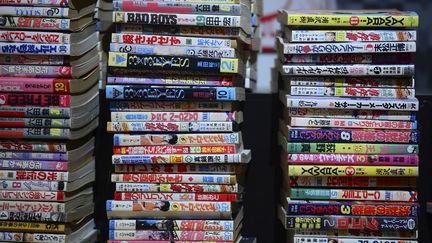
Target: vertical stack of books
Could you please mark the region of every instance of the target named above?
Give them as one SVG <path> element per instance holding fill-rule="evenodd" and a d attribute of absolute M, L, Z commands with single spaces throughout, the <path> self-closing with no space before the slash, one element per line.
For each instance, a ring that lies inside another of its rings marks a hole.
<path fill-rule="evenodd" d="M 320 11 L 300 12 L 280 11 L 279 20 L 282 25 L 283 35 L 277 39 L 278 65 L 282 87 L 281 99 L 286 107 L 280 126 L 279 141 L 285 152 L 282 157 L 282 166 L 285 177 L 279 217 L 288 231 L 288 238 L 297 242 L 355 242 L 363 241 L 386 242 L 417 242 L 418 212 L 416 181 L 418 174 L 418 133 L 415 113 L 418 109 L 418 101 L 414 95 L 414 68 L 412 56 L 416 49 L 416 28 L 418 24 L 417 13 L 397 11 L 380 11 L 336 12 Z"/>
<path fill-rule="evenodd" d="M 175 0 L 153 1 L 124 1 L 114 1 L 113 19 L 116 24 L 117 33 L 113 33 L 108 58 L 108 75 L 106 89 L 106 97 L 110 102 L 111 120 L 107 125 L 108 132 L 114 133 L 114 144 L 112 160 L 114 171 L 110 178 L 116 185 L 114 200 L 108 200 L 106 204 L 109 221 L 109 242 L 136 240 L 173 242 L 181 240 L 196 242 L 218 241 L 233 242 L 241 237 L 242 213 L 241 201 L 243 192 L 242 181 L 244 170 L 251 157 L 250 151 L 243 149 L 240 127 L 243 120 L 241 103 L 245 98 L 244 84 L 246 71 L 245 62 L 247 57 L 244 52 L 251 43 L 251 5 L 249 0 L 194 1 L 180 2 Z"/>
<path fill-rule="evenodd" d="M 257 68 L 258 60 L 258 55 L 261 50 L 261 40 L 260 21 L 260 17 L 263 15 L 262 0 L 251 0 L 252 25 L 251 43 L 249 46 L 249 50 L 246 51 L 247 58 L 246 67 L 245 88 L 252 91 L 256 90 L 257 86 L 258 72 Z"/>
<path fill-rule="evenodd" d="M 95 13 L 95 18 L 97 22 L 97 29 L 99 33 L 99 43 L 100 69 L 100 88 L 103 89 L 105 84 L 107 69 L 107 55 L 111 38 L 111 33 L 114 32 L 114 27 L 113 23 L 112 18 L 113 5 L 112 0 L 97 0 L 97 7 Z"/>
<path fill-rule="evenodd" d="M 98 37 L 93 19 L 95 4 L 91 1 L 42 0 L 37 1 L 25 0 L 0 1 L 0 178 L 1 182 L 0 203 L 0 241 L 51 242 L 88 242 L 95 241 L 97 232 L 94 228 L 93 217 L 93 194 L 92 183 L 95 177 L 94 138 L 91 133 L 98 125 L 99 104 L 97 83 L 99 73 L 97 47 Z"/>

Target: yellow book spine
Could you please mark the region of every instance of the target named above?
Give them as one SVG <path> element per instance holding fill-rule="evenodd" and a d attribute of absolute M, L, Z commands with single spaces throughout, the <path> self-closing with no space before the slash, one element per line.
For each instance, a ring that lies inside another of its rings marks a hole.
<path fill-rule="evenodd" d="M 330 166 L 324 165 L 320 166 L 304 165 L 288 165 L 288 176 L 298 176 L 313 177 L 317 176 L 321 177 L 334 176 L 375 176 L 384 177 L 389 176 L 393 177 L 400 176 L 404 176 L 413 177 L 418 176 L 418 167 L 412 166 Z"/>
<path fill-rule="evenodd" d="M 386 27 L 390 28 L 395 27 L 418 27 L 419 21 L 418 16 L 393 16 L 355 15 L 346 15 L 324 14 L 289 14 L 287 17 L 287 25 L 308 26 L 338 26 L 361 27 Z"/>
<path fill-rule="evenodd" d="M 17 231 L 28 232 L 49 233 L 65 233 L 65 224 L 47 223 L 32 222 L 10 221 L 0 221 L 0 231 Z"/>

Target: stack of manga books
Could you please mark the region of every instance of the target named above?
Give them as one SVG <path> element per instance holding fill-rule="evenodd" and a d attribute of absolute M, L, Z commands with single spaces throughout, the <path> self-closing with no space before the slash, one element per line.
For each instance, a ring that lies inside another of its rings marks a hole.
<path fill-rule="evenodd" d="M 241 105 L 245 98 L 246 52 L 251 44 L 252 25 L 251 20 L 251 4 L 249 0 L 189 0 L 185 1 L 167 0 L 162 1 L 146 0 L 113 0 L 113 17 L 117 32 L 113 33 L 108 58 L 108 74 L 105 97 L 109 100 L 111 120 L 107 125 L 107 131 L 115 134 L 112 161 L 115 167 L 111 178 L 116 188 L 114 200 L 108 200 L 106 205 L 109 222 L 109 242 L 157 241 L 166 242 L 206 242 L 210 241 L 233 242 L 241 238 L 243 183 L 244 170 L 251 157 L 250 151 L 243 148 L 240 127 L 243 120 Z"/>
<path fill-rule="evenodd" d="M 113 23 L 112 18 L 113 5 L 112 0 L 97 0 L 97 6 L 95 10 L 95 18 L 97 22 L 97 29 L 99 33 L 99 57 L 100 65 L 99 63 L 100 69 L 100 88 L 103 89 L 105 84 L 107 69 L 107 53 L 108 53 L 111 36 L 111 33 L 114 32 L 114 27 Z"/>
<path fill-rule="evenodd" d="M 246 51 L 247 56 L 248 56 L 246 64 L 245 88 L 252 91 L 256 89 L 257 85 L 257 69 L 258 55 L 261 49 L 261 41 L 260 22 L 259 20 L 263 13 L 262 4 L 262 0 L 251 0 L 252 25 L 251 43 L 249 47 L 249 51 Z"/>
<path fill-rule="evenodd" d="M 0 200 L 0 241 L 35 242 L 88 242 L 95 241 L 97 234 L 93 221 L 93 194 L 92 183 L 95 179 L 94 138 L 91 133 L 98 125 L 99 102 L 97 81 L 99 73 L 97 47 L 98 36 L 93 19 L 95 3 L 91 1 L 38 0 L 8 0 L 0 2 L 0 176 L 1 183 Z"/>
<path fill-rule="evenodd" d="M 288 240 L 298 243 L 305 242 L 370 242 L 417 242 L 418 212 L 417 194 L 415 190 L 418 173 L 418 133 L 415 113 L 418 109 L 418 101 L 414 95 L 414 68 L 412 56 L 416 49 L 416 28 L 418 24 L 418 15 L 412 12 L 390 11 L 329 12 L 325 11 L 297 12 L 281 11 L 279 17 L 283 32 L 276 41 L 278 53 L 278 69 L 280 73 L 281 100 L 286 107 L 280 123 L 279 141 L 284 150 L 281 165 L 285 177 L 279 210 L 280 219 L 288 231 Z"/>

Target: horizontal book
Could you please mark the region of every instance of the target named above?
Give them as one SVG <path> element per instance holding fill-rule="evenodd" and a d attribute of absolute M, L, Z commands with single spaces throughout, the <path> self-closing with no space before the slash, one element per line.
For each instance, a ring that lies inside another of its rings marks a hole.
<path fill-rule="evenodd" d="M 133 54 L 117 52 L 109 52 L 108 59 L 108 66 L 110 67 L 109 74 L 117 74 L 121 75 L 122 70 L 127 73 L 144 75 L 147 74 L 158 74 L 159 70 L 163 74 L 169 74 L 175 71 L 175 75 L 182 74 L 187 74 L 192 71 L 197 73 L 206 75 L 213 74 L 239 74 L 244 76 L 244 65 L 241 60 L 234 58 L 223 58 L 219 59 L 201 58 L 168 55 L 170 56 L 158 55 Z"/>
<path fill-rule="evenodd" d="M 374 176 L 383 177 L 387 176 L 394 177 L 400 176 L 401 177 L 407 176 L 408 177 L 415 177 L 419 174 L 417 166 L 342 166 L 320 165 L 288 165 L 288 176 L 310 176 L 314 177 L 316 176 L 320 177 L 331 176 Z"/>
<path fill-rule="evenodd" d="M 16 30 L 29 30 L 33 31 L 38 30 L 48 31 L 46 30 L 55 31 L 69 31 L 76 32 L 81 30 L 93 24 L 94 24 L 93 15 L 89 14 L 82 17 L 75 19 L 66 19 L 47 17 L 37 17 L 27 16 L 29 17 L 0 15 L 4 20 L 2 28 L 7 30 L 11 29 Z M 91 14 L 94 11 L 94 8 L 89 8 L 91 11 Z"/>
<path fill-rule="evenodd" d="M 360 129 L 372 129 L 405 130 L 413 130 L 417 129 L 417 121 L 382 121 L 376 120 L 354 119 L 343 119 L 321 118 L 295 117 L 289 117 L 287 121 L 288 125 L 295 127 L 308 127 L 315 128 L 313 127 L 328 128 L 337 128 Z"/>
<path fill-rule="evenodd" d="M 245 33 L 249 34 L 252 32 L 251 15 L 241 16 L 211 15 L 207 14 L 206 15 L 183 13 L 168 13 L 170 14 L 162 13 L 133 12 L 113 11 L 113 23 L 120 23 L 137 24 L 146 25 L 162 25 L 195 26 L 218 27 L 240 27 Z"/>
<path fill-rule="evenodd" d="M 300 187 L 321 187 L 344 188 L 350 187 L 361 188 L 373 188 L 377 187 L 382 188 L 384 187 L 389 188 L 415 188 L 417 184 L 415 177 L 342 177 L 336 176 L 338 177 L 289 177 L 285 183 L 288 184 L 285 186 Z"/>
<path fill-rule="evenodd" d="M 107 122 L 107 131 L 110 132 L 232 132 L 238 130 L 238 124 L 233 122 Z"/>
<path fill-rule="evenodd" d="M 213 193 L 193 192 L 189 193 L 175 192 L 115 192 L 114 196 L 114 200 L 158 200 L 181 201 L 207 201 L 234 202 L 239 201 L 243 198 L 239 195 L 234 193 Z"/>
<path fill-rule="evenodd" d="M 290 95 L 295 96 L 297 95 L 302 96 L 316 96 L 339 97 L 370 97 L 383 98 L 406 99 L 411 99 L 415 98 L 415 89 L 403 88 L 385 88 L 363 87 L 316 87 L 296 86 L 292 86 L 287 90 Z"/>
<path fill-rule="evenodd" d="M 293 77 L 285 76 L 287 77 L 282 77 L 284 89 L 294 86 L 335 87 L 346 87 L 385 88 L 414 88 L 415 82 L 413 78 L 393 77 Z M 336 55 L 339 57 L 342 55 Z"/>
<path fill-rule="evenodd" d="M 209 87 L 217 86 L 228 87 L 237 86 L 241 86 L 242 81 L 238 80 L 231 76 L 213 77 L 207 77 L 179 76 L 154 78 L 138 77 L 125 77 L 107 76 L 107 84 L 117 84 L 115 85 L 124 84 L 128 84 L 151 85 L 161 85 L 184 86 L 211 86 Z"/>
<path fill-rule="evenodd" d="M 130 220 L 114 219 L 109 221 L 109 229 L 112 230 L 171 230 L 194 231 L 232 231 L 237 228 L 237 227 L 240 222 L 233 220 L 139 220 L 141 219 L 134 220 Z"/>
<path fill-rule="evenodd" d="M 154 146 L 145 146 L 123 147 L 113 147 L 113 155 L 134 155 L 157 154 L 232 154 L 240 152 L 242 149 L 242 147 L 234 145 L 212 145 L 204 146 L 176 145 L 158 145 Z M 1 152 L 0 155 L 1 158 Z"/>
<path fill-rule="evenodd" d="M 336 109 L 359 110 L 377 110 L 400 111 L 418 111 L 419 107 L 418 101 L 416 98 L 412 99 L 396 99 L 374 98 L 368 98 L 328 97 L 317 97 L 299 96 L 295 96 L 285 95 L 284 93 L 280 93 L 280 99 L 286 107 L 291 108 L 305 108 Z"/>
<path fill-rule="evenodd" d="M 419 158 L 418 155 L 390 155 L 380 154 L 376 155 L 358 154 L 326 154 L 322 153 L 318 154 L 289 154 L 283 153 L 281 163 L 286 162 L 286 158 L 288 157 L 287 161 L 289 165 L 342 165 L 365 166 L 418 166 L 419 162 Z"/>
<path fill-rule="evenodd" d="M 340 200 L 344 201 L 348 200 L 367 201 L 399 202 L 417 202 L 417 191 L 382 190 L 373 190 L 351 189 L 344 189 L 302 188 L 291 188 L 288 196 L 292 199 L 297 200 L 297 199 L 306 200 Z"/>
<path fill-rule="evenodd" d="M 202 145 L 225 144 L 242 144 L 242 136 L 240 132 L 235 133 L 202 133 L 198 134 L 190 133 L 180 134 L 182 133 L 174 134 L 170 133 L 164 134 L 114 134 L 114 146 L 138 146 L 161 145 Z"/>
<path fill-rule="evenodd" d="M 159 87 L 132 85 L 125 86 L 123 85 L 106 85 L 106 98 L 112 100 L 136 100 L 143 101 L 147 100 L 168 101 L 182 101 L 180 100 L 191 101 L 243 101 L 245 98 L 245 89 L 238 87 L 212 87 L 204 88 L 206 87 L 198 88 L 178 87 L 174 88 L 166 87 Z"/>
<path fill-rule="evenodd" d="M 345 64 L 405 64 L 409 64 L 413 62 L 413 55 L 409 53 L 390 53 L 386 54 L 368 53 L 348 53 L 336 54 L 332 53 L 318 54 L 285 54 L 278 52 L 278 58 L 282 64 Z"/>
<path fill-rule="evenodd" d="M 320 42 L 394 42 L 413 41 L 417 41 L 417 31 L 413 30 L 375 30 L 371 29 L 361 30 L 341 30 L 337 29 L 329 30 L 295 30 L 285 27 L 284 30 L 284 39 L 289 42 L 300 42 L 302 43 L 307 42 L 311 43 Z"/>
<path fill-rule="evenodd" d="M 148 183 L 116 183 L 116 193 L 125 192 L 134 192 L 132 193 L 141 192 L 184 192 L 207 193 L 240 193 L 239 185 L 236 184 L 232 185 L 223 185 L 201 184 L 174 184 L 152 183 L 154 184 Z"/>
<path fill-rule="evenodd" d="M 280 124 L 280 131 L 285 134 L 289 142 L 308 142 L 306 141 L 315 142 L 356 142 L 360 143 L 364 142 L 379 143 L 407 143 L 414 144 L 418 143 L 420 134 L 417 130 L 406 131 L 402 130 L 360 129 L 330 128 L 331 129 L 312 128 L 294 127 L 286 126 L 282 121 Z"/>
<path fill-rule="evenodd" d="M 196 58 L 208 58 L 213 59 L 230 58 L 234 58 L 238 56 L 236 51 L 234 48 L 222 47 L 193 47 L 171 46 L 147 45 L 126 44 L 112 43 L 110 45 L 110 52 L 116 52 L 133 54 L 154 55 L 172 55 L 189 57 Z"/>
<path fill-rule="evenodd" d="M 137 111 L 141 112 L 148 111 L 153 111 L 157 110 L 162 111 L 182 111 L 186 110 L 191 111 L 234 111 L 240 109 L 240 104 L 231 102 L 199 101 L 192 102 L 178 101 L 116 101 L 109 101 L 110 111 Z"/>
<path fill-rule="evenodd" d="M 149 219 L 162 218 L 181 219 L 186 216 L 190 219 L 200 219 L 205 218 L 209 219 L 228 220 L 233 218 L 233 214 L 236 210 L 235 205 L 229 202 L 195 202 L 181 201 L 177 202 L 161 201 L 126 201 L 108 200 L 106 204 L 107 215 L 109 219 L 121 217 L 125 218 L 136 219 L 148 218 Z"/>
<path fill-rule="evenodd" d="M 329 10 L 309 11 L 295 11 L 279 10 L 278 21 L 284 25 L 293 26 L 308 26 L 341 27 L 360 27 L 383 28 L 413 28 L 418 27 L 419 21 L 419 17 L 415 12 L 403 11 L 383 11 L 371 10 L 349 11 L 337 11 L 337 12 Z"/>
<path fill-rule="evenodd" d="M 200 37 L 205 36 L 209 38 L 227 38 L 236 39 L 241 42 L 247 44 L 251 44 L 251 36 L 240 28 L 236 27 L 214 27 L 210 28 L 202 26 L 174 26 L 152 25 L 130 24 L 124 24 L 118 23 L 116 26 L 116 33 L 126 33 L 145 34 L 154 35 L 152 34 L 165 35 L 188 36 L 196 37 Z"/>
<path fill-rule="evenodd" d="M 3 6 L 0 10 L 0 15 L 15 16 L 21 16 L 44 17 L 64 18 L 73 19 L 78 19 L 84 17 L 84 16 L 92 13 L 96 6 L 94 3 L 87 6 L 80 6 L 81 8 L 79 10 L 67 7 L 68 6 L 61 7 L 57 7 L 49 6 L 51 7 L 39 6 Z"/>
<path fill-rule="evenodd" d="M 162 174 L 144 173 L 139 174 L 111 174 L 111 182 L 119 182 L 142 183 L 174 183 L 203 184 L 223 184 L 232 185 L 237 183 L 237 175 L 215 174 Z"/>
<path fill-rule="evenodd" d="M 331 109 L 309 108 L 289 108 L 284 110 L 284 118 L 289 116 L 296 117 L 302 117 L 337 118 L 349 118 L 356 119 L 354 118 L 365 119 L 385 120 L 408 121 L 416 121 L 416 116 L 415 112 L 403 111 L 374 110 L 357 110 Z"/>
<path fill-rule="evenodd" d="M 109 240 L 143 240 L 150 241 L 155 239 L 160 240 L 180 240 L 184 241 L 188 240 L 208 241 L 212 240 L 225 241 L 231 241 L 235 240 L 236 236 L 233 232 L 217 231 L 156 231 L 152 230 L 148 231 L 144 230 L 109 230 Z"/>
<path fill-rule="evenodd" d="M 205 121 L 230 121 L 240 123 L 242 123 L 243 119 L 243 115 L 242 111 L 230 112 L 189 112 L 184 112 L 111 112 L 111 121 L 115 122 L 132 121 L 140 121 L 175 122 L 182 122 Z"/>
<path fill-rule="evenodd" d="M 243 164 L 208 164 L 210 163 L 205 164 L 201 163 L 202 164 L 114 164 L 114 171 L 117 173 L 133 173 L 137 174 L 142 173 L 148 173 L 148 172 L 160 174 L 171 173 L 177 173 L 200 174 L 238 174 L 244 169 Z"/>
<path fill-rule="evenodd" d="M 389 77 L 393 76 L 408 77 L 413 77 L 415 72 L 414 65 L 410 64 L 405 64 L 401 65 L 397 64 L 389 65 L 361 64 L 326 64 L 322 65 L 304 64 L 292 64 L 284 65 L 281 63 L 279 61 L 277 65 L 282 75 L 293 76 L 353 76 L 380 77 Z"/>
<path fill-rule="evenodd" d="M 277 37 L 276 41 L 278 52 L 285 54 L 327 54 L 331 53 L 335 54 L 350 53 L 412 53 L 416 52 L 416 42 L 371 42 L 373 43 L 365 42 L 357 42 L 335 43 L 330 42 L 316 43 L 285 43 L 281 37 Z"/>
<path fill-rule="evenodd" d="M 379 231 L 398 228 L 398 231 L 415 231 L 418 227 L 418 219 L 413 217 L 404 218 L 400 217 L 394 217 L 352 216 L 296 216 L 291 216 L 287 215 L 285 218 L 284 225 L 286 229 L 300 229 L 304 228 L 321 230 L 330 229 L 365 229 L 375 231 Z M 374 227 L 370 227 L 373 221 Z"/>
<path fill-rule="evenodd" d="M 418 217 L 419 209 L 419 204 L 415 203 L 384 203 L 362 202 L 355 202 L 357 201 L 349 202 L 324 201 L 294 200 L 287 198 L 283 198 L 282 205 L 288 215 L 337 215 L 348 216 L 346 215 L 355 216 L 365 216 L 408 217 Z"/>
<path fill-rule="evenodd" d="M 309 236 L 311 237 L 303 236 L 298 236 L 294 237 L 294 242 L 297 243 L 304 243 L 309 242 L 313 240 L 318 240 L 324 242 L 336 242 L 351 243 L 355 243 L 360 242 L 358 241 L 362 239 L 352 237 L 354 238 L 330 237 L 317 237 Z M 418 243 L 418 241 L 416 240 L 403 240 L 386 238 L 380 237 L 382 238 L 367 238 L 367 240 L 378 243 Z"/>
<path fill-rule="evenodd" d="M 195 164 L 216 163 L 248 163 L 251 158 L 251 150 L 243 150 L 239 152 L 231 154 L 208 154 L 204 155 L 196 154 L 146 154 L 132 154 L 130 155 L 116 154 L 112 156 L 112 163 L 115 164 L 175 164 L 184 163 L 186 164 L 191 163 Z"/>

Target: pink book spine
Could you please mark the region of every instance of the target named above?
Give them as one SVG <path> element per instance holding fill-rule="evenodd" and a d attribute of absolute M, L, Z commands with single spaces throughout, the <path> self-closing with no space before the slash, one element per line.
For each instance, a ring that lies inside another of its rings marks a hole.
<path fill-rule="evenodd" d="M 71 102 L 70 95 L 47 94 L 43 94 L 15 93 L 0 93 L 0 106 L 31 106 L 54 107 L 70 107 Z"/>
<path fill-rule="evenodd" d="M 4 76 L 19 77 L 71 77 L 72 73 L 72 69 L 71 66 L 57 66 L 35 65 L 0 65 L 0 75 Z"/>
<path fill-rule="evenodd" d="M 419 162 L 418 155 L 377 155 L 355 154 L 288 154 L 288 164 L 317 164 L 340 165 L 369 165 L 373 166 L 386 165 L 411 166 L 417 166 Z"/>
<path fill-rule="evenodd" d="M 19 92 L 42 93 L 65 93 L 69 92 L 69 80 L 65 79 L 45 78 L 28 78 L 22 77 L 24 78 L 6 77 L 0 77 L 0 92 Z"/>

